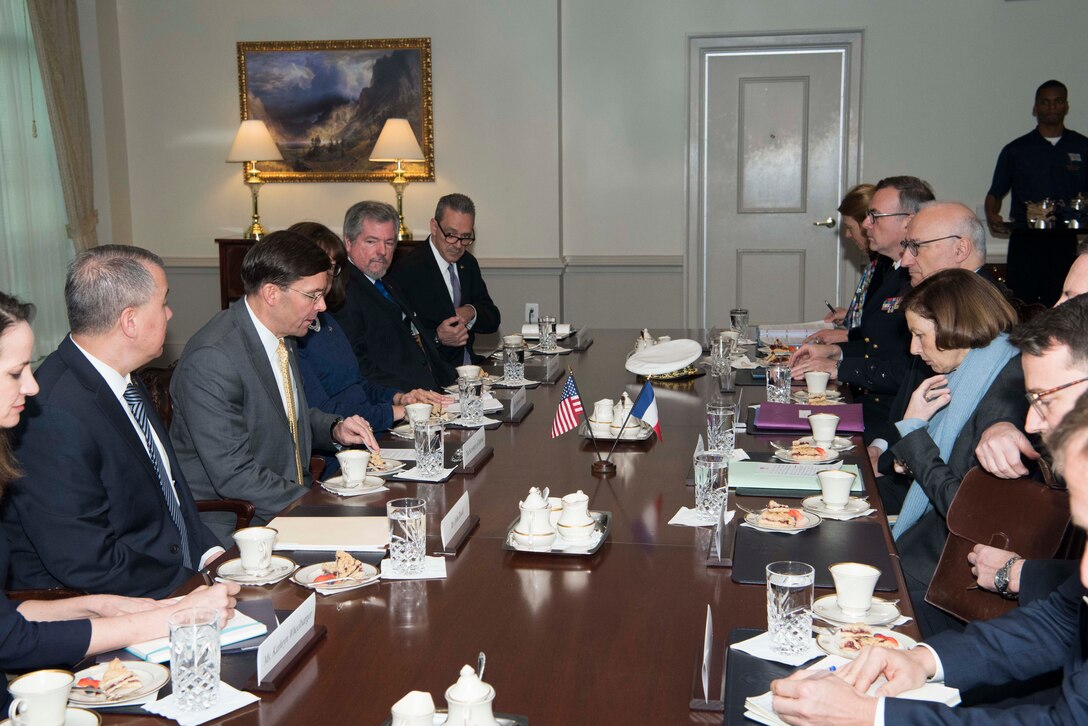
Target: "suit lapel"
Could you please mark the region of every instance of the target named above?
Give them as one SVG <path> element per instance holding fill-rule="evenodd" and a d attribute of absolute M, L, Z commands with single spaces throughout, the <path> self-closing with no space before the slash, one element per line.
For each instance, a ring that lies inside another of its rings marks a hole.
<path fill-rule="evenodd" d="M 233 303 L 230 309 L 235 318 L 235 323 L 242 334 L 242 338 L 251 365 L 273 404 L 273 409 L 278 411 L 280 420 L 289 432 L 289 424 L 283 404 L 283 398 L 280 393 L 270 361 L 262 344 L 255 327 L 245 306 L 244 298 Z"/>
<path fill-rule="evenodd" d="M 448 269 L 439 265 L 438 261 L 435 257 L 431 238 L 427 239 L 426 245 L 427 263 L 425 267 L 428 276 L 432 277 L 432 280 L 426 283 L 424 289 L 434 290 L 440 296 L 442 307 L 447 318 L 455 314 L 455 309 L 453 305 L 453 300 L 449 292 Z M 464 280 L 459 278 L 462 292 L 462 302 L 465 298 Z"/>

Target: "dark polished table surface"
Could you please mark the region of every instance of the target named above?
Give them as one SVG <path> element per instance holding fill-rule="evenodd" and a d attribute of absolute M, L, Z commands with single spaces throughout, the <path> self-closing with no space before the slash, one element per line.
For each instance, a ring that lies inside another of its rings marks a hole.
<path fill-rule="evenodd" d="M 706 376 L 685 382 L 654 384 L 664 439 L 620 444 L 613 457 L 619 471 L 613 478 L 599 479 L 590 474 L 594 448 L 574 431 L 552 440 L 550 430 L 563 382 L 527 391 L 534 408 L 521 424 L 503 426 L 485 434 L 495 456 L 474 476 L 457 476 L 444 484 L 390 483 L 391 492 L 343 500 L 318 488 L 299 501 L 302 506 L 358 508 L 382 507 L 387 499 L 418 494 L 428 500 L 429 549 L 437 545 L 439 517 L 466 491 L 481 523 L 455 558 L 448 558 L 446 580 L 388 582 L 317 600 L 316 622 L 328 628 L 328 635 L 283 688 L 228 719 L 231 724 L 346 723 L 381 724 L 396 701 L 410 690 L 430 691 L 439 708 L 461 665 L 474 663 L 480 650 L 487 653 L 485 680 L 496 688 L 495 711 L 526 715 L 533 724 L 648 724 L 721 723 L 721 715 L 688 710 L 697 655 L 701 650 L 707 604 L 713 612 L 717 640 L 724 641 L 732 627 L 766 627 L 765 588 L 734 584 L 729 569 L 705 566 L 712 529 L 667 526 L 680 506 L 693 506 L 694 488 L 685 485 L 697 436 L 705 431 L 704 403 L 718 393 L 716 380 Z M 582 489 L 590 498 L 590 509 L 612 512 L 612 534 L 597 555 L 582 558 L 508 552 L 501 548 L 502 539 L 530 486 L 549 486 L 554 496 Z M 587 412 L 595 399 L 618 397 L 625 389 L 633 399 L 642 385 L 622 366 L 638 332 L 634 330 L 591 331 L 595 342 L 588 350 L 563 359 L 573 369 Z M 312 593 L 287 581 L 271 587 L 244 588 L 240 598 L 271 598 L 278 609 L 294 608 Z M 845 460 L 861 465 L 874 507 L 880 504 L 860 445 Z M 770 438 L 738 435 L 738 446 L 750 452 L 768 452 Z M 901 609 L 911 614 L 901 572 L 895 567 Z M 743 405 L 764 399 L 762 388 L 743 387 Z M 145 717 L 112 715 L 106 723 L 149 723 Z M 881 525 L 886 547 L 893 552 L 888 527 Z M 382 446 L 407 446 L 407 442 L 388 438 Z M 446 447 L 466 436 L 454 431 Z M 913 622 L 902 630 L 917 639 Z"/>

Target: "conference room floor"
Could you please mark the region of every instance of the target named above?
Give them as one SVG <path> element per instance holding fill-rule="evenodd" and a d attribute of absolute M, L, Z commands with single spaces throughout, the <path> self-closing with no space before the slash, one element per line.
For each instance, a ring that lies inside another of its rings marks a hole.
<path fill-rule="evenodd" d="M 494 711 L 524 715 L 534 724 L 650 724 L 721 723 L 722 714 L 688 710 L 708 605 L 714 616 L 716 648 L 723 648 L 731 627 L 766 627 L 765 588 L 732 582 L 730 569 L 705 566 L 712 529 L 670 526 L 666 523 L 681 506 L 694 506 L 694 489 L 686 484 L 696 439 L 705 429 L 704 405 L 717 382 L 705 376 L 687 382 L 655 384 L 663 439 L 619 444 L 614 455 L 617 475 L 603 480 L 591 475 L 594 447 L 574 431 L 552 440 L 549 431 L 563 385 L 543 385 L 527 394 L 535 409 L 518 425 L 505 424 L 485 435 L 495 454 L 475 476 L 456 476 L 442 485 L 391 481 L 388 493 L 343 499 L 317 488 L 299 502 L 310 515 L 316 512 L 378 514 L 388 499 L 417 495 L 428 500 L 429 551 L 438 545 L 439 518 L 466 491 L 481 522 L 456 557 L 448 558 L 445 580 L 387 582 L 342 594 L 318 598 L 316 619 L 329 633 L 283 688 L 225 719 L 233 724 L 342 723 L 379 724 L 390 715 L 390 706 L 410 690 L 429 691 L 440 708 L 462 665 L 475 663 L 479 651 L 487 652 L 486 681 L 495 687 Z M 590 497 L 590 509 L 612 513 L 611 535 L 600 551 L 591 557 L 565 557 L 504 551 L 501 542 L 530 486 L 549 487 L 553 496 L 582 490 Z M 641 385 L 622 365 L 639 331 L 632 330 L 592 331 L 592 347 L 563 358 L 574 372 L 587 411 L 598 398 L 635 397 Z M 312 593 L 286 580 L 272 587 L 243 588 L 242 599 L 272 598 L 276 609 L 294 609 Z M 862 468 L 887 552 L 894 550 L 861 446 L 845 457 Z M 737 445 L 751 452 L 768 452 L 770 437 L 739 435 Z M 895 566 L 896 596 L 905 614 L 912 614 L 901 574 Z M 106 715 L 106 724 L 149 723 L 148 716 Z M 762 387 L 741 387 L 744 406 L 764 399 Z M 408 442 L 386 438 L 382 446 L 408 446 Z M 454 431 L 446 447 L 467 435 Z M 919 637 L 912 621 L 902 632 Z M 683 338 L 686 331 L 661 331 Z"/>

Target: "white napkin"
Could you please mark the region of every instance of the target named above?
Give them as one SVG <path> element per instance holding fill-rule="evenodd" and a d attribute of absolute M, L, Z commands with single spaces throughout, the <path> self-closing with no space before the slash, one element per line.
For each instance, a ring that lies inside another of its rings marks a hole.
<path fill-rule="evenodd" d="M 715 525 L 716 521 L 716 517 L 712 514 L 701 513 L 697 509 L 684 507 L 682 506 L 674 516 L 668 522 L 669 525 L 694 527 L 709 526 Z"/>
<path fill-rule="evenodd" d="M 143 705 L 143 710 L 171 719 L 184 726 L 196 726 L 220 717 L 260 700 L 257 696 L 246 692 L 240 691 L 221 681 L 218 699 L 210 708 L 200 711 L 193 712 L 180 710 L 177 706 L 176 696 L 172 694 L 160 700 Z"/>
<path fill-rule="evenodd" d="M 793 535 L 799 534 L 800 532 L 806 530 L 794 529 L 782 529 L 782 530 L 756 527 L 745 521 L 739 526 L 755 529 L 762 533 Z"/>
<path fill-rule="evenodd" d="M 503 403 L 491 395 L 487 395 L 482 400 L 483 404 L 482 409 L 485 413 L 489 412 L 500 411 L 503 409 Z M 460 409 L 459 402 L 454 402 L 444 408 L 451 413 L 459 413 Z"/>
<path fill-rule="evenodd" d="M 530 387 L 539 385 L 540 381 L 525 379 L 509 381 L 503 378 L 504 379 L 498 379 L 492 383 L 493 386 L 503 388 L 513 388 Z"/>
<path fill-rule="evenodd" d="M 742 461 L 750 459 L 750 458 L 746 451 L 739 448 L 735 448 L 731 457 L 729 461 Z"/>
<path fill-rule="evenodd" d="M 830 513 L 832 512 L 821 511 L 819 516 L 823 519 L 827 520 L 828 519 L 840 521 L 848 521 L 856 518 L 865 517 L 876 511 L 875 509 L 871 508 L 860 512 L 853 513 L 841 512 Z"/>
<path fill-rule="evenodd" d="M 891 627 L 898 627 L 910 623 L 913 619 L 910 617 L 904 615 L 900 615 L 900 617 L 892 623 L 891 622 Z"/>
<path fill-rule="evenodd" d="M 827 655 L 817 647 L 815 638 L 810 637 L 808 650 L 798 655 L 788 655 L 779 653 L 773 650 L 771 637 L 769 632 L 764 632 L 759 635 L 739 643 L 732 644 L 730 647 L 752 655 L 758 658 L 781 663 L 792 666 L 798 666 L 815 658 Z"/>
<path fill-rule="evenodd" d="M 480 423 L 474 424 L 467 424 L 460 418 L 451 421 L 447 424 L 450 425 L 465 428 L 479 428 L 494 424 L 501 424 L 502 421 L 486 417 L 481 417 Z"/>
<path fill-rule="evenodd" d="M 344 498 L 366 495 L 389 491 L 388 487 L 383 486 L 369 489 L 343 489 L 334 491 L 322 484 L 322 489 L 331 493 Z"/>
<path fill-rule="evenodd" d="M 452 475 L 454 468 L 443 469 L 433 476 L 423 476 L 416 467 L 399 473 L 391 477 L 398 480 L 413 481 L 439 482 L 444 481 Z"/>
<path fill-rule="evenodd" d="M 705 450 L 703 438 L 701 434 L 698 437 L 696 446 L 694 450 L 694 456 L 697 456 Z"/>
<path fill-rule="evenodd" d="M 392 572 L 392 562 L 388 558 L 381 560 L 381 578 L 387 580 L 416 580 L 445 579 L 447 575 L 445 558 L 441 557 L 425 556 L 423 570 L 418 574 L 401 574 Z"/>
<path fill-rule="evenodd" d="M 759 364 L 752 362 L 747 355 L 743 355 L 731 361 L 732 368 L 737 369 L 754 369 L 760 366 Z"/>
<path fill-rule="evenodd" d="M 416 453 L 414 448 L 389 448 L 381 450 L 381 456 L 385 459 L 401 461 L 416 461 Z"/>

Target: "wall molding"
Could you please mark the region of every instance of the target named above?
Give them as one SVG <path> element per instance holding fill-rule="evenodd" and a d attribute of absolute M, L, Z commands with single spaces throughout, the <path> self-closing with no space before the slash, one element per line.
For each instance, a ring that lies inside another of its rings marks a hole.
<path fill-rule="evenodd" d="M 566 267 L 573 268 L 630 268 L 634 267 L 643 268 L 651 267 L 662 268 L 682 268 L 684 264 L 684 255 L 638 255 L 624 254 L 622 255 L 568 255 L 564 257 Z"/>

